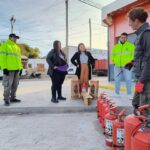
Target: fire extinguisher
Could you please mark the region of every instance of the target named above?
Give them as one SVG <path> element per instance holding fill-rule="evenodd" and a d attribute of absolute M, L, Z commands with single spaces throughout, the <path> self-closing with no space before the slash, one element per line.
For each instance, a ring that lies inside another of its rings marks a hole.
<path fill-rule="evenodd" d="M 100 113 L 99 113 L 101 108 L 100 107 L 100 102 L 104 99 L 106 94 L 103 92 L 103 94 L 102 92 L 98 98 L 97 103 L 97 117 L 99 118 L 100 117 Z"/>
<path fill-rule="evenodd" d="M 100 117 L 101 121 L 101 125 L 103 129 L 105 126 L 104 120 L 105 116 L 105 109 L 109 107 L 109 104 L 110 100 L 106 99 L 103 104 L 102 106 L 101 115 L 101 119 Z"/>
<path fill-rule="evenodd" d="M 105 102 L 107 99 L 107 97 L 104 97 L 99 103 L 99 121 L 101 125 L 102 117 L 102 107 Z"/>
<path fill-rule="evenodd" d="M 107 101 L 107 105 L 104 105 L 102 112 L 102 116 L 101 120 L 102 118 L 101 124 L 102 128 L 105 128 L 105 116 L 108 112 L 109 114 L 109 110 L 114 107 L 115 107 L 113 102 L 109 101 Z"/>
<path fill-rule="evenodd" d="M 125 150 L 131 150 L 131 136 L 135 128 L 136 128 L 140 125 L 145 121 L 147 120 L 147 118 L 143 116 L 137 116 L 138 114 L 134 112 L 135 114 L 128 115 L 125 119 L 125 124 L 124 122 L 125 130 Z M 139 107 L 138 106 L 138 111 L 139 115 L 144 112 L 145 108 L 147 108 L 150 106 L 148 105 L 144 105 Z"/>
<path fill-rule="evenodd" d="M 81 87 L 81 92 L 87 92 L 87 84 L 83 83 Z"/>
<path fill-rule="evenodd" d="M 118 118 L 119 119 L 116 119 L 113 123 L 113 130 L 112 134 L 113 140 L 113 147 L 124 147 L 124 123 L 125 113 L 125 109 L 124 109 L 119 113 Z"/>
<path fill-rule="evenodd" d="M 107 146 L 112 147 L 113 142 L 112 139 L 112 131 L 113 123 L 117 118 L 117 116 L 116 111 L 117 111 L 116 107 L 112 107 L 111 109 L 110 107 L 109 114 L 108 112 L 105 116 L 105 141 Z"/>
<path fill-rule="evenodd" d="M 138 127 L 133 133 L 131 139 L 131 150 L 150 150 L 150 120 L 147 121 L 141 125 L 139 126 Z"/>

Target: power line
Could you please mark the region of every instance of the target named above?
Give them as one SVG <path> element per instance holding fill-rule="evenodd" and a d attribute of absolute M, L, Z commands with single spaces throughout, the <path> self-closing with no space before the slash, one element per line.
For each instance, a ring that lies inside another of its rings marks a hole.
<path fill-rule="evenodd" d="M 101 10 L 101 5 L 96 3 L 91 2 L 93 1 L 87 0 L 78 0 L 81 2 L 85 4 L 93 7 Z"/>

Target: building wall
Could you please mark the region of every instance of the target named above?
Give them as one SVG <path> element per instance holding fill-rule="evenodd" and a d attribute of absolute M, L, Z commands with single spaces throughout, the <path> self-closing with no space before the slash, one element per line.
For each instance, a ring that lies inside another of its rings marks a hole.
<path fill-rule="evenodd" d="M 134 32 L 130 26 L 128 25 L 128 21 L 127 12 L 125 12 L 113 18 L 113 23 L 109 28 L 109 51 L 111 52 L 112 49 L 115 44 L 117 43 L 118 39 L 118 38 L 122 32 L 128 32 L 126 33 L 130 34 L 128 38 L 129 41 L 133 42 L 136 37 L 133 33 L 134 33 Z M 109 60 L 110 65 L 109 66 L 109 79 L 111 82 L 114 78 L 113 66 L 111 61 Z M 139 6 L 144 8 L 150 12 L 150 5 L 150 4 L 146 4 L 146 5 Z M 149 14 L 148 22 L 150 23 L 150 13 Z"/>
<path fill-rule="evenodd" d="M 46 73 L 48 68 L 48 63 L 47 65 L 46 59 L 29 59 L 28 62 L 28 70 L 30 73 L 29 74 L 33 71 Z"/>
<path fill-rule="evenodd" d="M 124 13 L 114 18 L 113 19 L 113 26 L 112 24 L 109 28 L 109 40 L 110 46 L 109 44 L 110 50 L 110 52 L 114 44 L 116 44 L 116 38 L 123 32 L 128 32 L 126 33 L 130 34 L 134 32 L 128 24 L 128 21 L 127 12 L 124 12 Z M 139 6 L 144 8 L 145 8 L 145 9 L 150 11 L 150 4 L 146 4 L 146 5 Z M 150 24 L 150 18 L 149 16 L 148 21 Z M 150 16 L 150 13 L 149 14 Z"/>

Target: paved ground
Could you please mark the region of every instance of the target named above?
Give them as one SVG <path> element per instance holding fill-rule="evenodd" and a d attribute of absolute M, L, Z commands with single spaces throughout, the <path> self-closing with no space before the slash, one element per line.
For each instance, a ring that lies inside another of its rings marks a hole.
<path fill-rule="evenodd" d="M 103 134 L 97 119 L 95 110 L 96 106 L 96 101 L 92 101 L 92 105 L 85 107 L 82 100 L 71 100 L 70 95 L 70 78 L 67 78 L 63 86 L 63 96 L 67 96 L 67 101 L 63 101 L 58 104 L 54 104 L 50 102 L 51 97 L 50 86 L 51 88 L 51 83 L 49 79 L 35 80 L 21 80 L 17 94 L 18 98 L 23 101 L 19 104 L 14 104 L 7 108 L 3 104 L 2 97 L 3 89 L 0 82 L 0 140 L 0 150 L 106 150 L 104 138 Z M 131 107 L 131 103 L 128 99 L 125 92 L 122 92 L 120 98 L 111 97 L 114 92 L 110 90 L 100 89 L 99 92 L 105 91 L 108 96 L 112 98 L 116 105 L 120 107 Z M 99 78 L 96 77 L 95 79 L 100 81 L 100 84 L 103 85 L 114 84 L 112 83 L 108 83 L 107 78 L 103 77 Z"/>
<path fill-rule="evenodd" d="M 22 103 L 13 105 L 10 107 L 44 107 L 48 106 L 57 107 L 63 106 L 67 107 L 74 106 L 83 106 L 84 108 L 83 102 L 80 100 L 71 100 L 71 94 L 70 96 L 71 90 L 70 86 L 71 84 L 71 79 L 69 78 L 67 78 L 63 86 L 63 96 L 65 96 L 67 97 L 67 101 L 61 102 L 59 104 L 55 104 L 51 103 L 50 98 L 51 100 L 51 93 L 50 89 L 51 87 L 51 83 L 49 79 L 43 80 L 21 80 L 20 83 L 17 93 L 18 99 L 19 97 L 22 101 Z M 114 101 L 119 105 L 123 105 L 130 106 L 131 104 L 131 103 L 127 98 L 127 96 L 125 92 L 122 92 L 120 98 L 113 98 Z M 101 81 L 100 82 L 100 85 L 106 85 L 110 84 L 113 85 L 113 83 L 110 83 L 108 82 L 106 77 L 99 77 L 101 78 L 96 77 L 93 79 Z M 0 107 L 3 107 L 3 100 L 2 102 L 3 96 L 3 88 L 0 82 L 0 99 L 1 99 L 0 103 Z M 110 98 L 113 92 L 114 91 L 104 89 L 100 89 L 99 92 L 105 91 L 109 96 Z M 93 100 L 92 106 L 95 106 L 96 103 Z"/>
<path fill-rule="evenodd" d="M 81 114 L 64 114 L 66 115 L 58 114 L 60 115 L 54 114 L 39 115 L 11 116 L 1 116 L 0 119 L 0 150 L 106 150 L 104 138 L 100 127 L 96 118 L 96 113 L 83 113 Z"/>

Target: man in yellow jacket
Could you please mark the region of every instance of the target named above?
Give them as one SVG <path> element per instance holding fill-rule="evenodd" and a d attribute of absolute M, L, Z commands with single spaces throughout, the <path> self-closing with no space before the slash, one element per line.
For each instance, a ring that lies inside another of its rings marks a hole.
<path fill-rule="evenodd" d="M 120 39 L 119 43 L 114 46 L 112 50 L 110 58 L 114 65 L 114 70 L 115 88 L 115 94 L 114 96 L 118 97 L 120 93 L 120 83 L 122 79 L 122 77 L 123 75 L 126 82 L 126 86 L 127 90 L 128 98 L 131 99 L 132 94 L 131 90 L 132 86 L 132 71 L 131 71 L 133 64 L 132 66 L 132 62 L 134 58 L 134 54 L 135 46 L 131 43 L 127 41 L 127 33 L 122 33 Z"/>
<path fill-rule="evenodd" d="M 9 38 L 6 42 L 1 45 L 0 50 L 0 64 L 1 68 L 3 71 L 3 83 L 2 83 L 4 87 L 4 104 L 9 107 L 10 103 L 14 103 L 21 102 L 21 100 L 17 99 L 16 98 L 16 93 L 19 82 L 19 75 L 21 75 L 22 71 L 21 53 L 19 46 L 16 43 L 17 39 L 19 39 L 19 36 L 16 36 L 15 34 L 11 34 L 10 33 Z"/>

